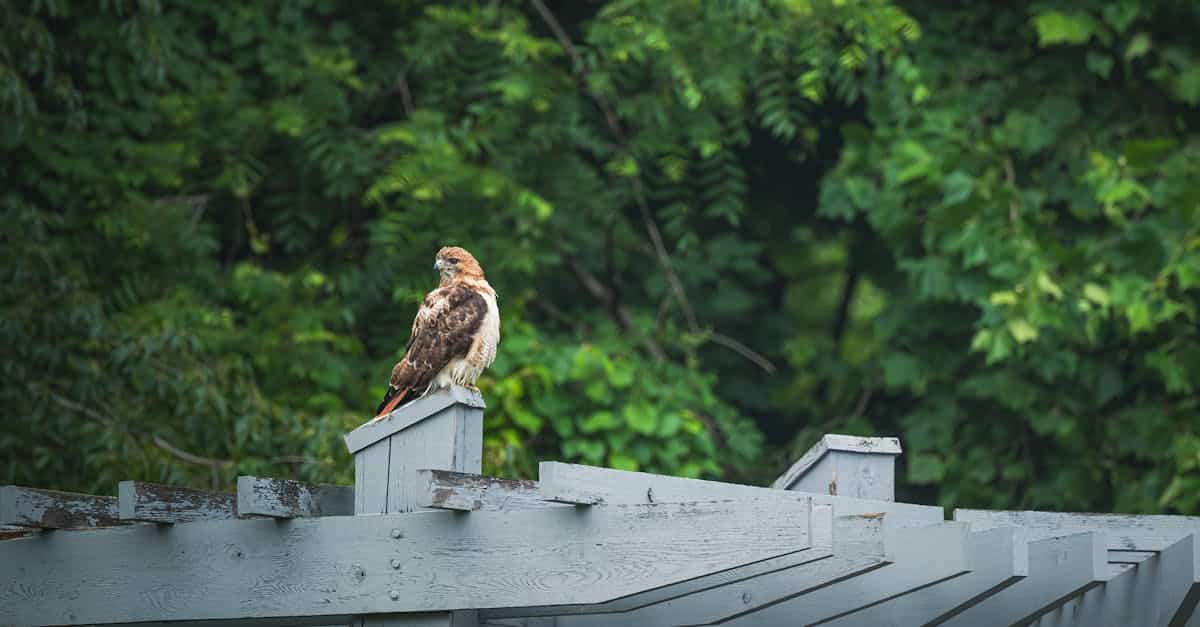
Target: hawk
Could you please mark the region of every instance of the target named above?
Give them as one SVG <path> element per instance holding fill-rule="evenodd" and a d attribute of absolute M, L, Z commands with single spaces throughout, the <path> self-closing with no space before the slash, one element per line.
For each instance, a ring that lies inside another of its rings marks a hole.
<path fill-rule="evenodd" d="M 455 384 L 473 388 L 482 371 L 492 363 L 498 346 L 500 321 L 495 292 L 486 279 L 482 267 L 469 252 L 459 247 L 444 247 L 436 254 L 434 268 L 441 276 L 439 287 L 427 294 L 415 317 L 405 354 L 392 370 L 388 389 L 377 410 L 376 420 L 383 418 L 403 402 L 417 399 L 430 391 Z"/>

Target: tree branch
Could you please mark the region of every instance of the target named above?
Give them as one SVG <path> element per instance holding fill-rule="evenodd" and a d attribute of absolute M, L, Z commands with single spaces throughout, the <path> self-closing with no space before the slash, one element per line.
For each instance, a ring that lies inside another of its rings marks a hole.
<path fill-rule="evenodd" d="M 176 447 L 155 433 L 151 438 L 151 442 L 156 446 L 187 462 L 212 468 L 223 468 L 231 466 L 236 462 L 229 460 L 209 458 L 196 455 L 183 450 Z"/>
<path fill-rule="evenodd" d="M 611 289 L 598 280 L 575 256 L 560 248 L 559 253 L 565 261 L 582 286 L 595 298 L 606 305 L 610 309 L 618 324 L 625 329 L 633 328 L 632 317 L 626 307 L 615 302 L 615 298 Z M 644 336 L 643 340 L 647 349 L 656 360 L 661 361 L 666 360 L 666 355 L 662 348 L 650 336 Z"/>
<path fill-rule="evenodd" d="M 629 142 L 613 109 L 602 95 L 592 90 L 587 81 L 589 71 L 581 54 L 554 15 L 541 0 L 529 0 L 559 42 L 570 59 L 580 87 L 601 111 L 610 130 L 617 140 L 623 152 L 633 155 Z M 640 175 L 635 174 L 631 179 L 635 201 L 642 219 L 668 283 L 687 321 L 689 329 L 695 332 L 701 328 L 675 271 L 670 257 L 646 200 Z"/>
<path fill-rule="evenodd" d="M 769 374 L 775 373 L 777 369 L 773 362 L 767 358 L 736 339 L 717 332 L 710 331 L 707 334 L 709 340 L 717 344 L 730 349 L 753 363 Z"/>

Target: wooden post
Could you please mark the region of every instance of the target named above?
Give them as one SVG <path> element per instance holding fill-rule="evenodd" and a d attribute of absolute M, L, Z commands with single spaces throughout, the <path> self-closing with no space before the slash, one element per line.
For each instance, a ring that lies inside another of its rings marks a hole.
<path fill-rule="evenodd" d="M 894 458 L 902 451 L 898 438 L 865 437 L 827 434 L 773 483 L 772 487 L 807 492 L 894 502 Z"/>
<path fill-rule="evenodd" d="M 366 423 L 345 436 L 346 444 L 355 458 L 354 515 L 410 512 L 423 507 L 427 492 L 428 476 L 417 471 L 424 469 L 441 470 L 477 474 L 481 472 L 482 452 L 482 421 L 485 405 L 482 395 L 476 390 L 456 386 L 436 391 L 400 407 L 381 420 Z M 445 612 L 441 613 L 371 615 L 358 618 L 353 624 L 364 627 L 462 627 L 474 624 L 474 612 Z"/>

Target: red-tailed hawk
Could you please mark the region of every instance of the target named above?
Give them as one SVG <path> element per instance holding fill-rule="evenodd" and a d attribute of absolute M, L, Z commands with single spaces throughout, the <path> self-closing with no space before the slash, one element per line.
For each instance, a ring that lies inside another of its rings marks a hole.
<path fill-rule="evenodd" d="M 405 401 L 414 400 L 432 390 L 456 384 L 473 388 L 479 376 L 493 361 L 499 340 L 499 315 L 495 292 L 488 282 L 477 260 L 467 251 L 459 247 L 444 247 L 436 254 L 434 268 L 441 276 L 440 286 L 427 295 L 415 318 L 405 355 L 393 368 L 387 392 L 377 411 L 376 420 L 381 419 Z"/>

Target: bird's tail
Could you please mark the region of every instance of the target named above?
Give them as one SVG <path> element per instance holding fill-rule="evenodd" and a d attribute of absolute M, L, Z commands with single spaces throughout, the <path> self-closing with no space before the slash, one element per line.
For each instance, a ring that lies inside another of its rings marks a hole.
<path fill-rule="evenodd" d="M 407 397 L 409 389 L 389 389 L 388 393 L 380 407 L 375 418 L 377 420 L 390 413 Z"/>

